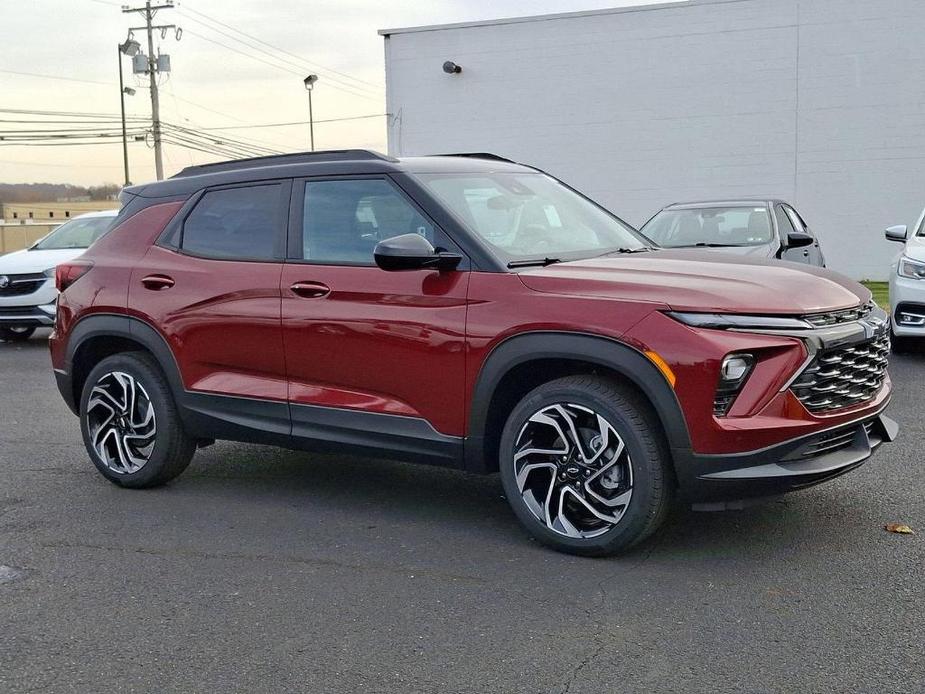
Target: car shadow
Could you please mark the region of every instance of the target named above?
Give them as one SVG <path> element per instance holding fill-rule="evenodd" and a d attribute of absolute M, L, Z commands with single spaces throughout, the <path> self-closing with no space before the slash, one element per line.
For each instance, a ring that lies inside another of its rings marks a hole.
<path fill-rule="evenodd" d="M 247 498 L 258 503 L 285 503 L 289 508 L 310 500 L 312 516 L 321 514 L 335 523 L 372 510 L 378 524 L 388 525 L 418 524 L 456 535 L 471 535 L 474 541 L 502 544 L 506 552 L 535 549 L 539 545 L 524 534 L 508 505 L 498 475 L 481 476 L 443 468 L 356 457 L 319 455 L 257 446 L 219 444 L 213 449 L 202 450 L 179 483 L 189 493 L 227 494 L 229 503 L 240 496 L 245 485 Z M 828 546 L 851 543 L 852 533 L 845 533 L 846 525 L 861 522 L 852 518 L 852 498 L 822 487 L 764 501 L 739 511 L 697 512 L 676 502 L 663 527 L 650 539 L 623 555 L 623 559 L 675 561 L 679 559 L 714 561 L 732 558 L 791 555 L 797 545 L 810 552 L 815 544 Z"/>

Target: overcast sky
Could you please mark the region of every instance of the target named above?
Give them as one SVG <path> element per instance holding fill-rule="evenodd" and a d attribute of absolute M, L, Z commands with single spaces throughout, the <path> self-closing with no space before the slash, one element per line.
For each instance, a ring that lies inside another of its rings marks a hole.
<path fill-rule="evenodd" d="M 170 35 L 156 44 L 171 57 L 172 71 L 160 89 L 163 120 L 198 130 L 307 120 L 307 98 L 301 79 L 311 71 L 319 75 L 313 98 L 316 148 L 367 147 L 386 151 L 383 48 L 378 29 L 642 4 L 647 0 L 182 0 L 156 17 L 158 23 L 179 25 L 185 30 L 179 42 Z M 119 97 L 116 46 L 142 17 L 123 14 L 117 0 L 0 0 L 0 108 L 119 115 Z M 0 144 L 0 182 L 67 182 L 86 185 L 122 181 L 121 140 L 90 146 L 47 147 Z M 285 151 L 308 149 L 308 125 L 212 130 L 209 135 L 244 138 L 262 146 Z M 140 182 L 154 178 L 153 153 L 143 142 L 130 144 L 131 179 Z M 169 175 L 188 164 L 215 160 L 219 157 L 169 145 L 165 149 L 165 173 Z M 125 60 L 127 85 L 138 88 L 134 96 L 126 97 L 128 115 L 150 118 L 150 96 Z M 91 122 L 69 126 L 8 122 L 35 120 L 37 116 L 0 112 L 0 132 L 51 127 L 101 127 Z M 359 116 L 372 118 L 326 123 L 316 121 Z M 234 31 L 239 30 L 266 43 L 259 43 Z"/>

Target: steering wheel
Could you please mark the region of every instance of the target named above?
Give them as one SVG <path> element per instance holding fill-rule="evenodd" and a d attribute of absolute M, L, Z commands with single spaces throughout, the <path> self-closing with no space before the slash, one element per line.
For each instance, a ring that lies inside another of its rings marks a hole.
<path fill-rule="evenodd" d="M 534 254 L 548 251 L 554 239 L 550 229 L 543 225 L 539 224 L 528 224 L 519 230 L 516 235 L 512 245 L 514 250 L 520 253 Z"/>

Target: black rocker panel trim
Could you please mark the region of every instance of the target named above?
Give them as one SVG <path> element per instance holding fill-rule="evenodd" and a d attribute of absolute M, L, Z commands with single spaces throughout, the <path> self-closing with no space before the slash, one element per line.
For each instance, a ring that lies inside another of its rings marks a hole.
<path fill-rule="evenodd" d="M 301 448 L 301 441 L 312 449 L 344 453 L 345 449 L 374 457 L 383 457 L 460 468 L 463 460 L 463 438 L 440 434 L 425 420 L 421 418 L 308 405 L 290 404 L 293 444 Z"/>
<path fill-rule="evenodd" d="M 481 473 L 493 470 L 491 462 L 496 452 L 486 450 L 487 417 L 490 404 L 497 387 L 505 375 L 516 366 L 535 360 L 556 359 L 589 363 L 617 372 L 632 383 L 646 396 L 656 412 L 673 452 L 689 453 L 691 449 L 690 437 L 680 405 L 674 392 L 664 377 L 648 358 L 633 348 L 615 340 L 590 334 L 538 331 L 513 336 L 496 346 L 488 356 L 479 373 L 470 407 L 470 423 L 465 444 L 465 470 Z"/>

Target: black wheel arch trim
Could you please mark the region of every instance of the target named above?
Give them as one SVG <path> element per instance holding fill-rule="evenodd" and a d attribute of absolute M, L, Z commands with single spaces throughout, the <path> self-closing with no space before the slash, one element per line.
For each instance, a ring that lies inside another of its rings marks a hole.
<path fill-rule="evenodd" d="M 469 409 L 470 416 L 465 446 L 465 468 L 472 472 L 489 472 L 494 468 L 490 463 L 491 452 L 485 450 L 489 408 L 497 388 L 506 374 L 519 365 L 535 360 L 554 359 L 585 362 L 616 372 L 633 384 L 649 401 L 659 419 L 675 460 L 675 451 L 690 455 L 691 444 L 686 422 L 676 394 L 663 375 L 648 358 L 636 349 L 615 339 L 587 333 L 547 331 L 532 331 L 508 337 L 492 349 L 480 368 Z"/>

